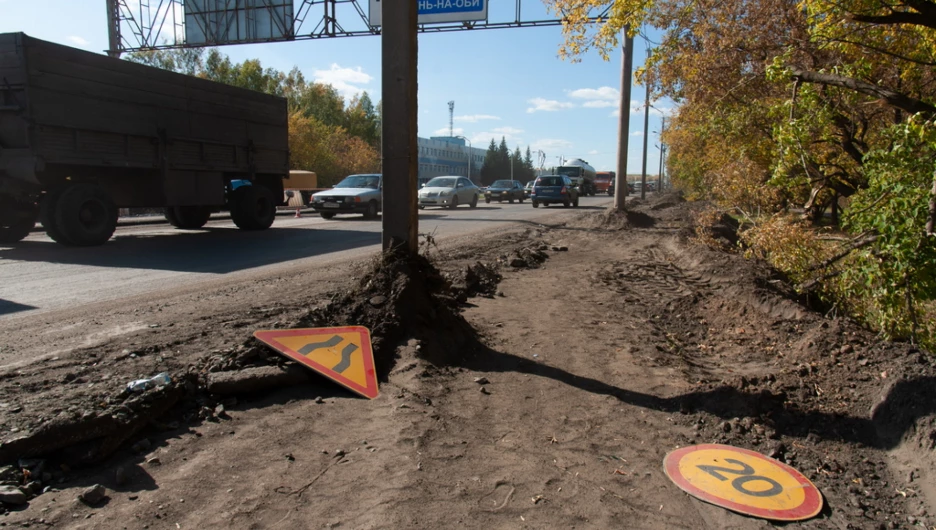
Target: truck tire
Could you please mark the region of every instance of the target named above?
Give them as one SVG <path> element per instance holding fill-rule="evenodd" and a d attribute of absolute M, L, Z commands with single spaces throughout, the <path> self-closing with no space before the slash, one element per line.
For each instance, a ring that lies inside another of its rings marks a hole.
<path fill-rule="evenodd" d="M 270 227 L 275 219 L 276 209 L 276 202 L 271 192 L 262 185 L 253 184 L 248 186 L 242 186 L 233 191 L 230 211 L 232 219 L 236 226 L 243 230 L 264 230 Z"/>
<path fill-rule="evenodd" d="M 532 200 L 532 204 L 533 208 L 538 208 L 539 206 L 539 202 L 535 200 Z"/>
<path fill-rule="evenodd" d="M 198 229 L 204 226 L 210 218 L 211 210 L 209 207 L 201 206 L 175 206 L 165 208 L 165 216 L 168 222 L 175 227 L 181 229 Z"/>
<path fill-rule="evenodd" d="M 16 215 L 11 215 L 10 219 L 4 221 L 0 221 L 0 243 L 15 243 L 20 241 L 26 237 L 35 226 L 39 216 L 38 206 L 19 203 L 15 205 L 3 205 L 11 208 L 7 213 L 12 214 L 14 206 L 18 211 Z"/>
<path fill-rule="evenodd" d="M 329 220 L 334 218 L 336 214 L 328 212 L 323 212 L 319 215 L 324 219 Z"/>
<path fill-rule="evenodd" d="M 118 210 L 108 193 L 98 185 L 87 183 L 77 183 L 61 190 L 53 205 L 52 218 L 53 231 L 57 231 L 62 236 L 62 240 L 57 239 L 50 231 L 50 235 L 60 243 L 73 246 L 93 246 L 102 245 L 110 239 L 117 227 Z"/>
<path fill-rule="evenodd" d="M 58 189 L 47 192 L 40 201 L 40 211 L 39 220 L 43 227 L 46 233 L 52 240 L 61 244 L 69 244 L 62 233 L 57 227 L 54 215 L 56 204 L 61 193 L 62 189 Z"/>

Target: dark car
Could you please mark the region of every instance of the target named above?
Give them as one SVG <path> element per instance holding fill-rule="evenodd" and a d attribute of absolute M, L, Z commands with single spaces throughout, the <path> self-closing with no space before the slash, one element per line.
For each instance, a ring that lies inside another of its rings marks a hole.
<path fill-rule="evenodd" d="M 567 207 L 571 206 L 578 207 L 579 203 L 579 190 L 572 182 L 569 177 L 560 175 L 545 175 L 537 178 L 534 184 L 530 199 L 534 208 L 538 207 L 541 203 L 545 206 L 560 203 Z"/>
<path fill-rule="evenodd" d="M 485 202 L 488 203 L 495 201 L 501 202 L 505 200 L 512 204 L 516 200 L 522 203 L 525 197 L 522 184 L 518 181 L 514 180 L 497 180 L 484 191 Z"/>

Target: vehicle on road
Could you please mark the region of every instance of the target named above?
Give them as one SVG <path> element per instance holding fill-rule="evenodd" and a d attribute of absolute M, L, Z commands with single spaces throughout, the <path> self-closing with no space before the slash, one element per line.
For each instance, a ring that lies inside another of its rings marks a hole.
<path fill-rule="evenodd" d="M 315 193 L 312 197 L 312 207 L 323 219 L 332 219 L 337 214 L 361 214 L 368 219 L 374 219 L 382 209 L 382 174 L 357 174 L 346 177 L 331 189 Z"/>
<path fill-rule="evenodd" d="M 51 239 L 68 246 L 91 246 L 105 244 L 115 232 L 120 208 L 165 208 L 166 219 L 177 228 L 194 229 L 204 226 L 213 212 L 229 209 L 233 222 L 244 231 L 269 229 L 284 198 L 283 182 L 289 171 L 287 99 L 35 39 L 22 33 L 1 33 L 0 42 L 0 243 L 19 242 L 40 222 Z M 232 186 L 236 180 L 248 181 L 250 185 Z"/>
<path fill-rule="evenodd" d="M 602 172 L 597 172 L 594 181 L 595 189 L 597 193 L 606 193 L 609 195 L 613 195 L 613 191 L 615 176 L 615 172 L 611 171 L 606 171 Z"/>
<path fill-rule="evenodd" d="M 485 203 L 490 203 L 494 201 L 502 202 L 506 200 L 508 203 L 512 203 L 516 200 L 522 203 L 524 199 L 524 192 L 521 182 L 514 180 L 498 180 L 489 186 L 484 192 Z"/>
<path fill-rule="evenodd" d="M 592 196 L 596 195 L 595 181 L 596 173 L 595 169 L 585 161 L 581 159 L 572 159 L 567 161 L 562 165 L 556 168 L 556 174 L 569 177 L 574 185 L 578 187 L 581 195 Z"/>
<path fill-rule="evenodd" d="M 525 198 L 530 198 L 535 181 L 535 179 L 533 179 L 526 183 L 524 187 L 524 194 Z"/>
<path fill-rule="evenodd" d="M 440 176 L 432 179 L 418 192 L 418 207 L 422 209 L 429 206 L 447 207 L 453 209 L 462 204 L 467 204 L 472 208 L 476 208 L 481 194 L 479 188 L 466 177 L 452 176 Z"/>
<path fill-rule="evenodd" d="M 545 175 L 537 178 L 534 184 L 531 196 L 532 207 L 536 208 L 540 205 L 561 204 L 565 207 L 573 206 L 578 208 L 579 204 L 579 190 L 568 176 L 561 175 Z"/>

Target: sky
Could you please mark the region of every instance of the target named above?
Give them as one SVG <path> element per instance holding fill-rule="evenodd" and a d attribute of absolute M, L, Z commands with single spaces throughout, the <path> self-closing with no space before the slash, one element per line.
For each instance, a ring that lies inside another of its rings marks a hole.
<path fill-rule="evenodd" d="M 606 62 L 594 51 L 583 55 L 579 63 L 557 57 L 563 37 L 559 26 L 420 34 L 418 42 L 418 135 L 424 137 L 449 135 L 449 101 L 454 101 L 454 134 L 466 136 L 474 147 L 486 148 L 493 137 L 498 144 L 503 136 L 511 150 L 531 148 L 535 165 L 542 150 L 547 168 L 558 164 L 560 159 L 582 158 L 599 170 L 616 170 L 619 92 L 621 80 L 622 51 L 616 50 Z M 261 44 L 239 44 L 219 48 L 235 62 L 258 58 L 264 66 L 286 71 L 298 66 L 307 79 L 331 84 L 347 98 L 366 90 L 375 102 L 380 99 L 381 71 L 380 36 L 325 38 Z M 0 0 L 0 33 L 23 31 L 31 36 L 99 53 L 108 48 L 105 0 Z M 627 173 L 641 173 L 644 123 L 644 87 L 631 85 L 630 126 Z M 652 102 L 649 121 L 647 174 L 657 174 L 659 164 L 658 135 L 662 116 L 673 112 L 671 101 Z M 491 0 L 488 22 L 506 22 L 515 20 L 516 0 Z M 521 21 L 554 19 L 539 0 L 522 0 Z M 364 23 L 348 3 L 338 7 L 337 20 L 348 31 L 363 29 Z M 296 32 L 310 34 L 321 19 L 320 4 L 315 5 Z M 635 41 L 634 70 L 644 63 L 647 41 L 639 36 Z M 124 1 L 135 10 L 137 0 Z M 367 13 L 367 2 L 362 0 L 362 6 Z M 297 10 L 303 2 L 295 0 Z"/>

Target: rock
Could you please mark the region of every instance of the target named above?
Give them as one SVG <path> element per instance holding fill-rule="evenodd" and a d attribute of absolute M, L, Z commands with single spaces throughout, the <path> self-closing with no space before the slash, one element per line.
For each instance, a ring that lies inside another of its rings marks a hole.
<path fill-rule="evenodd" d="M 316 404 L 320 404 L 324 403 L 324 399 L 320 396 L 317 396 L 314 400 L 314 401 Z"/>
<path fill-rule="evenodd" d="M 146 460 L 147 464 L 151 465 L 152 466 L 157 466 L 161 465 L 161 460 L 157 457 L 153 457 Z"/>
<path fill-rule="evenodd" d="M 20 484 L 23 474 L 19 469 L 13 466 L 2 466 L 0 469 L 0 484 L 16 485 Z"/>
<path fill-rule="evenodd" d="M 0 486 L 0 502 L 12 505 L 22 505 L 27 503 L 27 495 L 18 487 L 8 485 Z"/>
<path fill-rule="evenodd" d="M 839 351 L 840 354 L 847 354 L 853 352 L 854 350 L 853 346 L 849 344 L 845 344 L 847 345 L 842 346 Z"/>
<path fill-rule="evenodd" d="M 207 381 L 207 389 L 210 393 L 222 395 L 246 394 L 274 388 L 280 388 L 297 385 L 309 381 L 308 370 L 298 365 L 291 365 L 285 369 L 274 366 L 266 366 L 250 368 L 236 371 L 216 372 L 208 374 Z"/>
<path fill-rule="evenodd" d="M 90 506 L 96 505 L 104 499 L 107 491 L 105 487 L 99 484 L 96 484 L 84 490 L 78 497 L 79 500 Z"/>
<path fill-rule="evenodd" d="M 528 266 L 527 262 L 521 258 L 517 257 L 515 257 L 510 260 L 509 264 L 511 267 L 518 268 L 524 268 Z"/>
<path fill-rule="evenodd" d="M 484 386 L 480 387 L 479 391 L 483 394 L 489 395 L 490 393 Z"/>
<path fill-rule="evenodd" d="M 785 451 L 785 446 L 781 443 L 775 443 L 771 445 L 767 456 L 771 458 L 778 459 L 782 457 Z"/>
<path fill-rule="evenodd" d="M 474 382 L 480 385 L 484 385 L 489 384 L 489 380 L 484 377 L 479 377 L 474 379 Z"/>
<path fill-rule="evenodd" d="M 369 301 L 370 304 L 375 307 L 379 307 L 385 304 L 387 300 L 386 296 L 379 295 L 371 298 Z"/>

